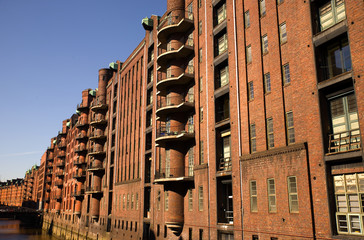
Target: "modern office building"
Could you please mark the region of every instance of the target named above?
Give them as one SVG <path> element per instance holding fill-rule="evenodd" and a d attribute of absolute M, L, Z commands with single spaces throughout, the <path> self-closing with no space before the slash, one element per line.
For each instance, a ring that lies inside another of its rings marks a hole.
<path fill-rule="evenodd" d="M 112 63 L 109 68 L 99 70 L 98 88 L 84 90 L 75 114 L 62 122 L 62 130 L 51 141 L 41 165 L 44 172 L 42 205 L 45 211 L 44 228 L 52 227 L 53 233 L 71 239 L 243 239 L 361 239 L 364 235 L 364 169 L 362 144 L 364 121 L 364 65 L 363 56 L 364 2 L 359 0 L 211 0 L 167 0 L 167 10 L 163 16 L 152 16 L 141 21 L 146 35 L 125 61 Z"/>

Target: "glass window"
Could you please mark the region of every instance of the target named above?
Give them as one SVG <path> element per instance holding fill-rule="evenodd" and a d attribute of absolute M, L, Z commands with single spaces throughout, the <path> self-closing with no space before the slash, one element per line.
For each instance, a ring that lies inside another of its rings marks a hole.
<path fill-rule="evenodd" d="M 287 124 L 286 122 L 287 130 L 287 140 L 288 144 L 296 143 L 295 142 L 295 134 L 294 125 L 293 116 L 293 112 L 291 111 L 286 113 L 286 118 Z"/>
<path fill-rule="evenodd" d="M 199 35 L 203 34 L 202 33 L 202 21 L 199 21 L 198 32 Z"/>
<path fill-rule="evenodd" d="M 262 17 L 266 15 L 266 11 L 265 0 L 259 0 L 260 2 L 260 16 Z"/>
<path fill-rule="evenodd" d="M 320 26 L 321 30 L 322 31 L 345 19 L 346 19 L 345 6 L 344 0 L 330 0 L 322 5 L 319 9 Z"/>
<path fill-rule="evenodd" d="M 203 211 L 203 186 L 199 186 L 198 191 L 199 208 L 199 211 Z"/>
<path fill-rule="evenodd" d="M 262 38 L 262 50 L 263 54 L 269 53 L 268 52 L 268 39 L 267 35 L 264 35 Z"/>
<path fill-rule="evenodd" d="M 284 65 L 283 66 L 283 76 L 284 84 L 289 84 L 291 81 L 290 74 L 289 63 L 288 63 Z"/>
<path fill-rule="evenodd" d="M 200 48 L 199 51 L 199 61 L 201 64 L 203 57 L 202 52 L 202 48 Z"/>
<path fill-rule="evenodd" d="M 249 100 L 253 100 L 254 98 L 254 90 L 253 81 L 252 81 L 248 83 L 249 98 Z"/>
<path fill-rule="evenodd" d="M 244 15 L 245 21 L 245 28 L 248 28 L 250 25 L 250 16 L 249 11 L 250 10 L 246 11 Z"/>
<path fill-rule="evenodd" d="M 223 53 L 227 50 L 228 46 L 227 45 L 227 36 L 225 33 L 224 35 L 218 38 L 218 47 L 217 51 L 218 49 L 217 55 L 219 55 Z"/>
<path fill-rule="evenodd" d="M 246 48 L 246 60 L 247 64 L 251 63 L 252 62 L 252 58 L 251 45 L 248 45 Z"/>
<path fill-rule="evenodd" d="M 250 127 L 250 136 L 251 150 L 252 154 L 254 152 L 256 152 L 256 131 L 255 124 L 251 124 Z"/>
<path fill-rule="evenodd" d="M 267 121 L 267 133 L 268 147 L 269 149 L 274 147 L 274 139 L 273 122 L 273 118 L 268 118 Z"/>
<path fill-rule="evenodd" d="M 204 142 L 202 141 L 200 141 L 200 164 L 203 164 L 204 162 Z"/>
<path fill-rule="evenodd" d="M 226 19 L 226 4 L 223 4 L 222 6 L 217 9 L 217 24 L 219 24 Z"/>
<path fill-rule="evenodd" d="M 296 178 L 295 176 L 291 176 L 289 177 L 288 178 L 288 188 L 289 200 L 289 204 L 290 212 L 293 213 L 298 212 L 299 210 L 298 201 L 297 184 Z"/>
<path fill-rule="evenodd" d="M 189 189 L 188 192 L 188 210 L 191 211 L 193 210 L 193 194 L 192 189 Z"/>
<path fill-rule="evenodd" d="M 276 200 L 275 179 L 268 179 L 268 198 L 269 212 L 275 212 L 277 211 Z"/>
<path fill-rule="evenodd" d="M 165 211 L 168 211 L 169 209 L 169 192 L 167 191 L 165 191 Z"/>
<path fill-rule="evenodd" d="M 286 23 L 282 23 L 284 24 L 281 24 L 279 28 L 280 30 L 280 40 L 281 44 L 282 44 L 286 42 L 287 42 L 287 34 L 286 27 Z"/>
<path fill-rule="evenodd" d="M 329 79 L 336 76 L 349 71 L 353 68 L 352 67 L 350 49 L 346 35 L 345 37 L 344 37 L 340 39 L 335 39 L 335 41 L 328 45 L 324 50 L 325 51 L 326 65 L 321 67 L 324 71 L 325 69 L 325 79 Z"/>
<path fill-rule="evenodd" d="M 266 73 L 264 76 L 264 81 L 265 93 L 267 93 L 271 92 L 271 84 L 270 77 L 270 73 Z"/>
<path fill-rule="evenodd" d="M 251 180 L 253 181 L 250 181 L 250 196 L 251 208 L 251 212 L 257 212 L 257 185 L 255 180 Z"/>

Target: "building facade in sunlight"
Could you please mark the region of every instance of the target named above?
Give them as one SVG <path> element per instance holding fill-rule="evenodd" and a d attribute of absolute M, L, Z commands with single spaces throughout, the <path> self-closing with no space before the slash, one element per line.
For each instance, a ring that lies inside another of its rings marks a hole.
<path fill-rule="evenodd" d="M 120 239 L 332 239 L 364 236 L 364 172 L 362 142 L 364 127 L 364 72 L 363 52 L 364 2 L 344 0 L 306 0 L 299 1 L 277 0 L 167 0 L 167 10 L 163 16 L 152 16 L 142 20 L 145 36 L 126 60 L 111 63 L 109 68 L 100 69 L 98 75 L 98 89 L 85 89 L 75 114 L 63 121 L 61 130 L 50 142 L 41 163 L 37 198 L 45 213 L 44 228 L 51 228 L 54 234 L 69 238 Z"/>

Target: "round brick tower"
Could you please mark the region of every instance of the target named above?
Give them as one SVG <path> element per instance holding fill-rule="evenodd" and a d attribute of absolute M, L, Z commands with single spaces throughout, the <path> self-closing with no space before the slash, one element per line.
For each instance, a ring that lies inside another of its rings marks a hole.
<path fill-rule="evenodd" d="M 98 89 L 96 93 L 96 97 L 93 101 L 91 108 L 92 112 L 91 123 L 90 121 L 91 129 L 90 138 L 91 144 L 91 148 L 88 155 L 89 158 L 87 170 L 93 179 L 88 187 L 87 192 L 92 195 L 91 202 L 90 214 L 93 219 L 98 219 L 100 210 L 100 200 L 103 194 L 101 186 L 102 181 L 102 177 L 105 171 L 104 162 L 106 156 L 106 152 L 104 147 L 106 139 L 105 130 L 107 125 L 106 114 L 108 107 L 106 100 L 106 87 L 108 82 L 112 76 L 114 70 L 108 69 L 99 69 L 99 76 Z"/>
<path fill-rule="evenodd" d="M 157 89 L 158 89 L 156 114 L 158 118 L 156 142 L 158 145 L 161 162 L 157 165 L 161 166 L 157 171 L 155 182 L 159 183 L 164 185 L 165 196 L 167 205 L 164 217 L 166 226 L 177 236 L 181 233 L 184 223 L 184 199 L 189 185 L 193 180 L 193 170 L 189 172 L 188 164 L 185 163 L 186 154 L 190 148 L 195 144 L 193 122 L 194 107 L 193 90 L 194 81 L 193 70 L 193 60 L 194 56 L 193 39 L 193 17 L 192 12 L 185 8 L 185 0 L 168 0 L 166 17 L 162 18 L 158 30 L 158 38 L 161 44 L 159 46 L 157 62 L 160 67 L 158 76 Z"/>

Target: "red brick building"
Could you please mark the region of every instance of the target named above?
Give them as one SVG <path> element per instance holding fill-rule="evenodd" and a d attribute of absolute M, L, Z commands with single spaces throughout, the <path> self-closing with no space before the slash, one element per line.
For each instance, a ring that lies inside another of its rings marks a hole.
<path fill-rule="evenodd" d="M 363 46 L 364 1 L 344 0 L 306 0 L 299 1 L 277 0 L 195 0 L 167 0 L 167 10 L 163 16 L 153 16 L 142 20 L 146 35 L 124 62 L 118 61 L 99 71 L 98 89 L 85 89 L 75 115 L 63 121 L 61 131 L 53 138 L 44 158 L 44 191 L 45 228 L 52 226 L 56 235 L 112 239 L 361 239 L 364 235 L 364 170 L 362 144 L 364 120 Z"/>

